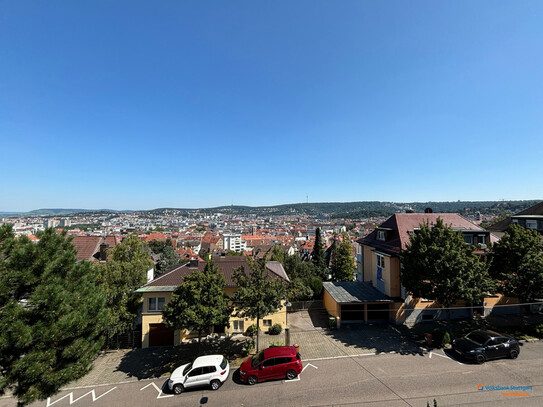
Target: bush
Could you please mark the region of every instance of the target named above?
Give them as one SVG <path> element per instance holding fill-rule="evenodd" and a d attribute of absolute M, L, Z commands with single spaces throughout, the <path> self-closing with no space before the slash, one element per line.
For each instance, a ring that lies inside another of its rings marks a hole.
<path fill-rule="evenodd" d="M 246 335 L 252 337 L 257 333 L 257 326 L 255 324 L 251 324 L 246 330 Z"/>
<path fill-rule="evenodd" d="M 543 324 L 538 324 L 533 327 L 534 333 L 534 335 L 538 338 L 543 338 Z"/>
<path fill-rule="evenodd" d="M 242 346 L 242 355 L 245 356 L 249 355 L 249 354 L 255 347 L 255 340 L 251 338 L 244 342 Z"/>
<path fill-rule="evenodd" d="M 276 323 L 269 329 L 269 333 L 272 335 L 277 335 L 281 333 L 283 329 L 281 325 L 277 323 Z"/>
<path fill-rule="evenodd" d="M 432 346 L 436 348 L 441 348 L 445 345 L 451 343 L 451 334 L 446 330 L 442 328 L 437 328 L 433 331 L 432 336 Z"/>
<path fill-rule="evenodd" d="M 272 341 L 269 343 L 269 347 L 283 346 L 284 345 L 283 341 Z"/>

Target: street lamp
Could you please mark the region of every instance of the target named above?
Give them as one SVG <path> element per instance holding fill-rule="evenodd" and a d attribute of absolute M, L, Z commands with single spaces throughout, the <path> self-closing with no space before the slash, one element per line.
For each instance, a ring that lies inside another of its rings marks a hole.
<path fill-rule="evenodd" d="M 292 306 L 292 305 L 289 301 L 285 301 L 283 305 L 287 308 L 286 313 L 286 324 L 287 326 L 285 328 L 285 345 L 288 346 L 290 345 L 290 330 L 288 324 L 288 308 Z"/>

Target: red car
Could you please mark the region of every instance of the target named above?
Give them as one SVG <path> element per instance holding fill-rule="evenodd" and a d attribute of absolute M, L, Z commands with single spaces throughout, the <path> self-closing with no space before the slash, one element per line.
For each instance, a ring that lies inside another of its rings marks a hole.
<path fill-rule="evenodd" d="M 244 361 L 240 368 L 240 377 L 243 382 L 252 385 L 263 381 L 275 379 L 286 379 L 291 380 L 297 377 L 302 371 L 302 364 L 301 357 L 294 346 L 279 346 L 265 349 Z"/>

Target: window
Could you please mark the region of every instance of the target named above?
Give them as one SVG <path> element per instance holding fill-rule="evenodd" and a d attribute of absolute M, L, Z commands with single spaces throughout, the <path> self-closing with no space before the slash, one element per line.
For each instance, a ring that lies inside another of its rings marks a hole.
<path fill-rule="evenodd" d="M 386 240 L 386 232 L 381 230 L 378 230 L 377 233 L 377 240 L 384 241 Z"/>
<path fill-rule="evenodd" d="M 537 221 L 535 220 L 526 220 L 526 228 L 529 229 L 537 229 Z"/>
<path fill-rule="evenodd" d="M 216 372 L 216 367 L 214 366 L 205 366 L 207 367 L 203 367 L 203 374 L 207 374 Z"/>
<path fill-rule="evenodd" d="M 377 254 L 377 267 L 385 268 L 385 257 L 383 255 L 379 254 Z"/>
<path fill-rule="evenodd" d="M 269 367 L 275 366 L 277 358 L 271 358 L 273 359 L 269 359 L 264 362 L 263 365 L 264 368 Z"/>
<path fill-rule="evenodd" d="M 192 377 L 197 376 L 204 374 L 203 372 L 203 368 L 201 366 L 200 368 L 196 368 L 189 373 L 188 376 L 188 377 Z"/>
<path fill-rule="evenodd" d="M 264 319 L 263 322 L 263 326 L 266 327 L 271 327 L 272 325 L 272 320 L 270 319 Z"/>
<path fill-rule="evenodd" d="M 486 244 L 486 235 L 479 234 L 478 237 L 478 243 L 481 244 Z"/>
<path fill-rule="evenodd" d="M 292 359 L 291 357 L 278 357 L 280 358 L 276 358 L 276 362 L 275 364 L 277 365 L 289 363 L 293 360 Z"/>
<path fill-rule="evenodd" d="M 237 332 L 243 332 L 244 330 L 244 321 L 242 320 L 234 320 L 233 323 L 233 330 Z"/>
<path fill-rule="evenodd" d="M 473 235 L 464 235 L 464 241 L 469 244 L 473 245 L 474 240 L 473 239 Z"/>
<path fill-rule="evenodd" d="M 165 297 L 150 297 L 148 303 L 148 311 L 163 311 L 164 309 L 165 301 Z"/>

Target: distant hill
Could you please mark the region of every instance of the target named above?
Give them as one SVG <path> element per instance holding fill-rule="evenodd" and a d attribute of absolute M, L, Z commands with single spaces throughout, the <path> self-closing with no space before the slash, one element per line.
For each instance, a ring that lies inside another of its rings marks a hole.
<path fill-rule="evenodd" d="M 345 202 L 302 203 L 255 207 L 245 206 L 223 206 L 211 208 L 195 209 L 169 208 L 161 208 L 143 212 L 150 214 L 163 214 L 167 212 L 176 212 L 181 215 L 206 215 L 220 213 L 235 215 L 289 215 L 300 214 L 328 216 L 334 218 L 343 218 L 354 219 L 381 216 L 388 216 L 396 213 L 410 211 L 422 213 L 427 208 L 431 208 L 436 213 L 453 213 L 468 214 L 478 212 L 485 214 L 515 213 L 536 204 L 540 200 L 527 200 L 525 201 L 465 201 L 443 202 L 420 202 L 402 203 L 371 201 Z"/>
<path fill-rule="evenodd" d="M 72 215 L 78 213 L 86 213 L 109 212 L 113 213 L 118 212 L 134 212 L 130 210 L 120 211 L 108 209 L 61 209 L 55 208 L 53 209 L 39 209 L 26 212 L 19 214 L 22 216 L 53 216 Z"/>

